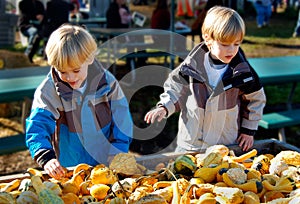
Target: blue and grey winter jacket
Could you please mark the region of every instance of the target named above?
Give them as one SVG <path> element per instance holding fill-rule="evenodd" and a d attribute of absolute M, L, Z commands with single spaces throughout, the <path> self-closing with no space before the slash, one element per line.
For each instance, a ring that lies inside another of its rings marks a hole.
<path fill-rule="evenodd" d="M 106 163 L 108 155 L 114 155 L 121 152 L 128 152 L 130 143 L 132 139 L 132 134 L 133 124 L 129 109 L 128 103 L 118 82 L 115 78 L 109 71 L 105 70 L 99 62 L 96 60 L 88 67 L 87 86 L 83 93 L 72 89 L 68 84 L 60 80 L 54 68 L 52 68 L 46 79 L 42 82 L 35 92 L 31 113 L 26 122 L 26 144 L 32 156 L 42 168 L 49 159 L 57 158 L 60 162 L 64 167 L 74 166 L 80 163 L 86 163 L 94 166 L 99 163 Z"/>

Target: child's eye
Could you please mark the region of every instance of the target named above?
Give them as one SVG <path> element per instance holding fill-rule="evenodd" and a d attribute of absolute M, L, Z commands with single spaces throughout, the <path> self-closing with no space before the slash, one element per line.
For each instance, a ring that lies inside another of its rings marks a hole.
<path fill-rule="evenodd" d="M 79 71 L 81 70 L 75 70 L 72 72 L 77 73 L 81 72 Z"/>

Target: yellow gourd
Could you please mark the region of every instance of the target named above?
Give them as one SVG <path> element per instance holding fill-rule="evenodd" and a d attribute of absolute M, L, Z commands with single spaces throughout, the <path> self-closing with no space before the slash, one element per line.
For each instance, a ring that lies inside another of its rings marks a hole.
<path fill-rule="evenodd" d="M 10 182 L 4 184 L 6 185 L 2 188 L 1 187 L 1 192 L 10 192 L 18 188 L 21 182 L 21 180 L 19 179 L 15 179 Z"/>
<path fill-rule="evenodd" d="M 80 185 L 83 181 L 83 180 L 81 176 L 82 171 L 80 171 L 78 172 L 72 176 L 72 178 L 66 182 L 62 184 L 62 193 L 64 194 L 69 193 L 73 193 L 77 195 L 79 195 L 80 189 Z"/>
<path fill-rule="evenodd" d="M 81 204 L 81 202 L 79 198 L 76 194 L 72 193 L 68 193 L 61 196 L 61 197 L 64 202 L 64 204 Z"/>
<path fill-rule="evenodd" d="M 256 151 L 258 150 L 254 149 L 242 155 L 237 157 L 233 156 L 230 157 L 230 161 L 231 159 L 232 161 L 240 163 L 252 157 L 256 156 L 258 152 Z"/>
<path fill-rule="evenodd" d="M 233 204 L 237 204 L 242 202 L 244 198 L 244 195 L 241 189 L 232 187 L 216 187 L 213 189 L 213 193 L 217 196 L 225 197 L 227 201 L 228 198 L 229 203 Z"/>
<path fill-rule="evenodd" d="M 296 189 L 297 187 L 294 180 L 291 178 L 287 176 L 281 176 L 278 181 L 277 181 L 275 185 L 270 184 L 268 180 L 263 180 L 262 183 L 265 188 L 270 191 L 277 191 L 281 192 L 288 193 Z"/>
<path fill-rule="evenodd" d="M 244 191 L 244 192 L 249 191 L 251 191 L 255 193 L 259 193 L 261 192 L 263 188 L 262 184 L 259 180 L 255 179 L 247 180 L 246 183 L 241 184 L 237 184 L 233 182 L 230 178 L 227 173 L 223 173 L 222 175 L 224 183 L 225 183 L 230 187 L 236 187 Z"/>
<path fill-rule="evenodd" d="M 211 193 L 206 193 L 200 196 L 198 201 L 197 204 L 216 204 L 217 202 L 214 195 Z"/>
<path fill-rule="evenodd" d="M 222 162 L 221 164 L 215 167 L 201 167 L 195 171 L 194 176 L 194 177 L 199 178 L 200 178 L 206 183 L 210 183 L 216 180 L 216 176 L 219 170 L 223 168 L 227 168 L 229 167 L 229 163 L 227 162 Z"/>
<path fill-rule="evenodd" d="M 110 190 L 110 187 L 104 184 L 97 184 L 93 185 L 90 189 L 90 194 L 94 197 L 99 200 L 103 200 L 107 195 L 109 190 Z"/>
<path fill-rule="evenodd" d="M 244 193 L 244 199 L 243 204 L 260 204 L 260 197 L 259 199 L 258 195 L 251 191 L 248 191 Z"/>
<path fill-rule="evenodd" d="M 92 169 L 90 177 L 92 184 L 113 184 L 117 181 L 117 177 L 114 174 L 112 170 L 107 167 L 103 164 L 98 164 L 100 165 L 97 165 Z"/>

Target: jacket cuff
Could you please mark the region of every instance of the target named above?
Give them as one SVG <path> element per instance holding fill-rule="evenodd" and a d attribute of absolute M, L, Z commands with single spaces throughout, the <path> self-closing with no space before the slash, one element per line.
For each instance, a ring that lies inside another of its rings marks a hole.
<path fill-rule="evenodd" d="M 157 107 L 162 107 L 166 112 L 165 118 L 166 117 L 168 117 L 168 113 L 169 113 L 168 109 L 163 105 L 162 104 L 158 104 Z"/>
<path fill-rule="evenodd" d="M 240 133 L 245 134 L 252 136 L 256 136 L 255 135 L 257 131 L 258 130 L 253 130 L 243 127 L 241 127 L 240 132 Z"/>
<path fill-rule="evenodd" d="M 54 151 L 52 150 L 41 150 L 34 158 L 39 166 L 43 168 L 46 163 L 52 159 L 56 159 L 56 156 Z"/>

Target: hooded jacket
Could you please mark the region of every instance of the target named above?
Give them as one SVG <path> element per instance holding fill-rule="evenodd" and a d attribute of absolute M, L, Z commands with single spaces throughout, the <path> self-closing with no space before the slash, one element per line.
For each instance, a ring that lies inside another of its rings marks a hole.
<path fill-rule="evenodd" d="M 160 100 L 157 106 L 163 106 L 167 109 L 168 117 L 175 112 L 180 111 L 177 138 L 177 146 L 189 151 L 203 151 L 208 147 L 212 145 L 219 144 L 229 145 L 237 143 L 237 139 L 240 133 L 244 133 L 250 135 L 254 135 L 258 127 L 258 123 L 262 116 L 266 100 L 265 94 L 257 75 L 246 59 L 242 50 L 240 48 L 237 54 L 228 65 L 227 69 L 218 84 L 213 89 L 208 82 L 208 74 L 206 70 L 209 70 L 209 66 L 213 63 L 209 55 L 209 51 L 205 44 L 201 43 L 192 50 L 184 61 L 175 69 L 170 73 L 168 78 L 164 84 L 164 93 L 160 95 Z"/>
<path fill-rule="evenodd" d="M 133 122 L 129 110 L 128 103 L 117 81 L 111 73 L 104 69 L 96 59 L 88 68 L 88 75 L 86 81 L 86 90 L 82 93 L 73 89 L 59 78 L 57 73 L 53 67 L 45 80 L 40 84 L 35 93 L 31 113 L 26 122 L 26 144 L 32 156 L 42 168 L 51 159 L 56 158 L 60 161 L 61 165 L 66 167 L 70 166 L 74 166 L 80 163 L 86 163 L 94 166 L 99 163 L 106 163 L 108 155 L 114 155 L 121 152 L 128 152 L 130 143 L 132 139 L 132 132 Z"/>

